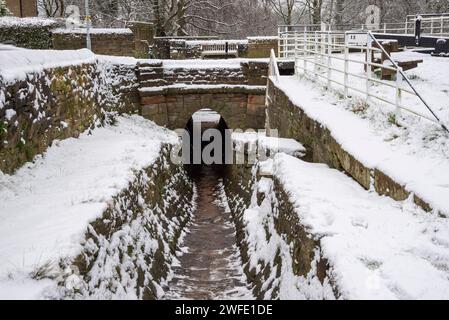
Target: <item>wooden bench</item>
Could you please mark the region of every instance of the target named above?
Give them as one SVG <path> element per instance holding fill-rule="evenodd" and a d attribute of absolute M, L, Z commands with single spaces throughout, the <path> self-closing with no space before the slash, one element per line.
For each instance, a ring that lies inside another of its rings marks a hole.
<path fill-rule="evenodd" d="M 382 40 L 378 40 L 390 57 L 392 52 L 397 52 L 401 51 L 398 44 L 398 40 L 384 40 L 380 39 Z M 382 80 L 392 80 L 397 72 L 389 69 L 372 66 L 372 71 L 379 75 Z M 423 59 L 416 59 L 412 60 L 394 60 L 404 71 L 412 69 L 418 67 L 419 63 L 423 63 Z M 389 59 L 387 55 L 383 52 L 378 56 L 380 54 L 373 51 L 371 54 L 371 61 L 377 64 L 388 66 Z M 380 48 L 377 44 L 373 42 L 373 47 Z M 392 64 L 389 65 L 392 66 Z M 366 65 L 365 68 L 366 71 Z"/>

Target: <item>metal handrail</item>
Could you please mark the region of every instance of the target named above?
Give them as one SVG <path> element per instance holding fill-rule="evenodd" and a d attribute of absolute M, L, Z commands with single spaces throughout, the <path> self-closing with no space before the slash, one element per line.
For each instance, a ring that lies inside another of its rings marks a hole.
<path fill-rule="evenodd" d="M 401 75 L 402 77 L 407 83 L 416 95 L 422 102 L 435 118 L 445 131 L 449 132 L 448 128 L 442 123 L 440 119 L 424 99 L 419 92 L 418 92 L 404 72 L 398 65 L 391 57 L 387 52 L 385 49 L 374 36 L 369 30 L 368 34 L 377 46 L 382 50 L 384 54 L 387 58 L 393 65 Z"/>
<path fill-rule="evenodd" d="M 347 39 L 348 32 L 315 31 L 298 33 L 288 35 L 288 44 L 279 47 L 279 52 L 285 56 L 295 57 L 295 65 L 297 70 L 303 70 L 305 76 L 310 75 L 316 79 L 324 79 L 327 83 L 329 89 L 332 83 L 343 86 L 345 92 L 345 96 L 348 96 L 348 91 L 351 90 L 365 95 L 367 99 L 373 98 L 401 109 L 436 123 L 440 125 L 445 131 L 449 132 L 447 128 L 418 91 L 413 85 L 402 69 L 392 58 L 381 44 L 375 37 L 372 32 L 356 32 L 366 36 L 366 45 L 356 44 L 348 44 Z M 431 115 L 426 115 L 403 105 L 401 96 L 405 93 L 414 96 L 422 102 Z M 369 89 L 372 83 L 388 87 L 396 90 L 396 101 L 391 101 L 383 96 L 375 93 Z M 382 80 L 372 77 L 372 68 L 380 68 L 396 72 L 397 76 L 396 82 Z M 367 70 L 365 75 L 357 74 L 349 71 L 348 63 L 355 63 L 365 65 Z M 367 53 L 367 61 L 354 60 L 349 57 L 349 50 L 355 49 Z M 381 53 L 392 63 L 387 65 L 377 63 L 371 60 L 371 52 Z M 348 77 L 355 77 L 361 79 L 366 80 L 366 89 L 349 84 Z M 331 65 L 333 60 L 343 61 L 345 66 L 343 71 Z M 344 82 L 337 81 L 338 78 L 332 78 L 332 72 L 337 72 L 344 75 Z M 337 57 L 334 52 L 341 52 L 340 48 L 344 50 L 344 56 L 339 55 Z M 407 88 L 402 85 L 402 80 L 407 84 Z M 344 40 L 344 45 L 336 42 Z M 306 65 L 310 63 L 312 65 L 312 69 Z"/>

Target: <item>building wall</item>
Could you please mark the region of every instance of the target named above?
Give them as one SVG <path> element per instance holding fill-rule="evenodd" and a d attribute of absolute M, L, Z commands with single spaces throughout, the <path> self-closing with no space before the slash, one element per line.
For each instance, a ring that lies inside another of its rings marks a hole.
<path fill-rule="evenodd" d="M 134 56 L 135 52 L 134 36 L 131 30 L 128 32 L 124 32 L 123 29 L 118 29 L 115 33 L 113 28 L 106 33 L 96 33 L 95 31 L 91 35 L 92 51 L 97 54 L 119 56 Z M 84 33 L 76 32 L 70 33 L 66 31 L 61 31 L 55 30 L 52 34 L 52 48 L 58 50 L 72 50 L 81 49 L 86 47 L 86 34 Z"/>
<path fill-rule="evenodd" d="M 6 4 L 8 8 L 14 16 L 23 17 L 36 17 L 37 15 L 37 0 L 6 0 Z"/>

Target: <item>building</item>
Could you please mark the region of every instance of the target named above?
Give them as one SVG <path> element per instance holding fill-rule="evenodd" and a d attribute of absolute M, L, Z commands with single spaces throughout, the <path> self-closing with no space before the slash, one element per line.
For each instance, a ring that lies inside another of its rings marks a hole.
<path fill-rule="evenodd" d="M 13 16 L 22 17 L 36 17 L 38 14 L 37 4 L 37 0 L 6 0 L 6 5 L 9 10 L 13 15 Z"/>

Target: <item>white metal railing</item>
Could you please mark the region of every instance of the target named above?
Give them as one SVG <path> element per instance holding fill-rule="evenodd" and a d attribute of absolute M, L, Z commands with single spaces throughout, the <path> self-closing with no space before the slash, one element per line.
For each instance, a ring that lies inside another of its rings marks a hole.
<path fill-rule="evenodd" d="M 304 32 L 296 36 L 297 43 L 295 47 L 295 74 L 313 81 L 323 84 L 326 88 L 341 91 L 345 97 L 359 96 L 369 104 L 374 100 L 378 103 L 394 106 L 396 114 L 403 110 L 439 124 L 446 130 L 448 130 L 442 123 L 413 85 L 402 70 L 378 41 L 371 32 L 346 32 L 316 31 L 314 32 Z M 375 77 L 375 73 L 384 69 L 396 75 L 396 81 L 388 81 Z M 388 59 L 388 64 L 378 63 L 371 58 L 377 54 L 382 55 Z M 411 105 L 406 105 L 404 101 L 410 102 L 415 99 Z M 353 54 L 354 50 L 359 52 Z"/>
<path fill-rule="evenodd" d="M 424 18 L 420 17 L 421 23 L 420 27 L 421 35 L 440 36 L 449 36 L 449 16 L 442 16 L 438 17 L 432 17 Z M 382 23 L 378 29 L 372 29 L 373 32 L 378 33 L 399 34 L 403 34 L 414 35 L 416 31 L 416 17 L 412 20 L 408 20 L 404 23 Z"/>
<path fill-rule="evenodd" d="M 358 30 L 367 32 L 370 31 L 377 33 L 392 34 L 400 34 L 415 35 L 416 31 L 416 20 L 420 20 L 420 34 L 434 36 L 449 36 L 449 14 L 426 14 L 422 15 L 413 15 L 407 16 L 405 23 L 388 22 L 382 23 L 376 28 L 362 24 L 331 25 L 327 24 L 279 25 L 278 27 L 279 47 L 279 57 L 284 58 L 290 58 L 289 54 L 283 53 L 290 53 L 294 50 L 295 38 L 305 32 L 326 31 L 339 31 L 341 32 Z"/>
<path fill-rule="evenodd" d="M 272 49 L 271 48 L 270 57 L 268 68 L 268 75 L 269 77 L 273 77 L 276 81 L 277 83 L 279 80 L 280 74 L 276 56 L 275 53 L 276 52 Z"/>
<path fill-rule="evenodd" d="M 201 46 L 201 50 L 203 55 L 220 55 L 237 54 L 238 50 L 238 45 L 235 43 L 214 43 L 210 44 L 202 44 Z"/>

